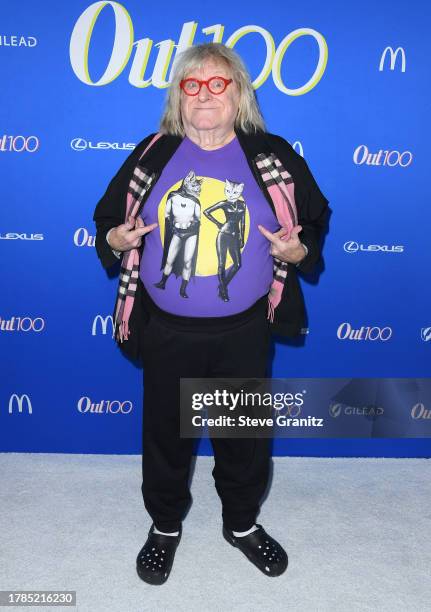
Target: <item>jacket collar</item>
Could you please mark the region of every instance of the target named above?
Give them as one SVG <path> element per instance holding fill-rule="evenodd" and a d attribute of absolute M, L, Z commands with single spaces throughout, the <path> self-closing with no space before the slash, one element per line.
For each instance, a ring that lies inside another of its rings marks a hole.
<path fill-rule="evenodd" d="M 266 132 L 260 132 L 249 134 L 238 128 L 234 128 L 239 142 L 248 159 L 254 159 L 258 154 L 263 153 L 267 154 L 271 152 L 271 148 L 266 136 Z"/>
<path fill-rule="evenodd" d="M 149 170 L 158 173 L 163 169 L 178 148 L 184 137 L 173 135 L 167 135 L 165 134 L 155 142 L 151 148 L 140 161 L 140 165 L 144 166 Z M 252 134 L 247 134 L 239 128 L 234 128 L 239 142 L 249 162 L 253 159 L 260 153 L 270 153 L 270 146 L 263 132 Z"/>

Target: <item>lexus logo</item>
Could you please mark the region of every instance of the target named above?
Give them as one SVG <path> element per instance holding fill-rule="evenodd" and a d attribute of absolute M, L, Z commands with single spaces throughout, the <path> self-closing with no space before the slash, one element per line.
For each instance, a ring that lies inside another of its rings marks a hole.
<path fill-rule="evenodd" d="M 396 253 L 400 253 L 404 252 L 404 245 L 380 245 L 374 244 L 366 245 L 359 243 L 355 241 L 346 241 L 343 246 L 344 251 L 351 253 L 355 253 L 359 251 L 364 252 L 377 252 Z"/>
<path fill-rule="evenodd" d="M 347 252 L 351 253 L 355 253 L 357 252 L 359 248 L 359 244 L 357 242 L 351 241 L 349 241 L 344 244 L 344 250 Z"/>
<path fill-rule="evenodd" d="M 131 151 L 135 148 L 136 144 L 134 143 L 125 143 L 101 141 L 97 142 L 88 141 L 82 138 L 74 138 L 71 142 L 71 146 L 72 150 L 77 151 L 83 151 L 87 149 L 108 150 L 106 149 L 117 150 L 126 150 Z"/>
<path fill-rule="evenodd" d="M 87 147 L 87 143 L 84 139 L 80 138 L 76 138 L 71 141 L 71 147 L 73 150 L 80 151 L 85 150 Z"/>
<path fill-rule="evenodd" d="M 4 234 L 0 234 L 0 239 L 3 240 L 43 240 L 44 238 L 43 234 L 37 233 L 33 233 L 29 234 L 25 233 L 9 232 Z"/>
<path fill-rule="evenodd" d="M 18 412 L 23 413 L 24 401 L 28 413 L 32 415 L 32 406 L 30 398 L 27 394 L 23 394 L 19 396 L 14 392 L 10 397 L 8 410 L 9 414 L 12 414 L 15 405 L 17 406 Z"/>
<path fill-rule="evenodd" d="M 425 342 L 431 341 L 431 327 L 421 328 L 421 339 Z"/>

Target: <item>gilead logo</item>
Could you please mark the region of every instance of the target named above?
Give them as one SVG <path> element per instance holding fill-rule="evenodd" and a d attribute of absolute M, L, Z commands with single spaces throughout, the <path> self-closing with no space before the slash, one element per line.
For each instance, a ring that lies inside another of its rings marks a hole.
<path fill-rule="evenodd" d="M 192 21 L 184 23 L 177 43 L 169 38 L 153 45 L 158 49 L 151 77 L 145 78 L 148 67 L 148 62 L 154 41 L 148 37 L 134 41 L 134 28 L 130 15 L 124 6 L 117 2 L 109 1 L 100 1 L 92 4 L 80 15 L 72 31 L 69 49 L 71 65 L 76 77 L 89 86 L 103 86 L 112 82 L 122 73 L 134 51 L 128 82 L 135 87 L 144 88 L 152 85 L 157 88 L 165 88 L 169 86 L 168 70 L 170 65 L 172 70 L 179 54 L 188 47 L 192 46 L 198 26 L 197 22 Z M 280 91 L 288 95 L 297 96 L 307 93 L 315 87 L 324 74 L 328 57 L 328 49 L 325 38 L 316 30 L 309 28 L 299 28 L 286 35 L 277 47 L 271 33 L 257 25 L 245 25 L 234 31 L 223 44 L 232 49 L 245 35 L 256 34 L 262 37 L 266 47 L 266 54 L 263 59 L 261 71 L 253 82 L 254 89 L 260 88 L 272 72 L 274 84 Z M 313 37 L 318 46 L 319 55 L 314 72 L 304 84 L 294 89 L 287 87 L 283 82 L 281 76 L 281 66 L 288 48 L 295 40 L 305 36 Z M 89 73 L 89 55 L 93 30 L 101 11 L 108 6 L 114 11 L 115 29 L 110 58 L 103 74 L 97 81 L 93 81 Z M 202 28 L 202 32 L 212 38 L 211 42 L 222 43 L 225 26 L 220 24 Z"/>
<path fill-rule="evenodd" d="M 334 418 L 338 418 L 341 414 L 346 415 L 361 416 L 367 417 L 370 419 L 374 419 L 384 413 L 383 407 L 371 405 L 369 406 L 351 406 L 339 403 L 330 404 L 329 409 L 329 414 Z"/>
<path fill-rule="evenodd" d="M 0 46 L 9 47 L 35 47 L 38 42 L 36 38 L 32 36 L 14 35 L 0 35 Z"/>

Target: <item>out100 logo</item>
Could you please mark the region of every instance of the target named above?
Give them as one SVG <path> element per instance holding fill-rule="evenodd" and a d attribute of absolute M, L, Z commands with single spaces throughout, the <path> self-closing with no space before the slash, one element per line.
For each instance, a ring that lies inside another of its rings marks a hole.
<path fill-rule="evenodd" d="M 183 23 L 178 43 L 169 39 L 155 44 L 158 50 L 151 78 L 144 79 L 150 54 L 154 41 L 148 37 L 135 41 L 133 22 L 126 8 L 118 2 L 108 1 L 100 1 L 92 4 L 81 14 L 76 22 L 71 35 L 69 53 L 72 68 L 75 74 L 83 83 L 93 86 L 104 86 L 115 80 L 124 71 L 134 48 L 134 55 L 129 74 L 129 84 L 139 88 L 144 88 L 151 85 L 157 88 L 167 88 L 170 83 L 166 78 L 172 58 L 171 73 L 177 57 L 183 50 L 193 45 L 198 23 L 194 21 Z M 276 87 L 283 93 L 293 96 L 303 95 L 315 87 L 324 74 L 328 57 L 328 47 L 322 34 L 311 28 L 299 28 L 286 35 L 276 48 L 274 39 L 269 31 L 257 25 L 246 25 L 234 31 L 224 43 L 226 47 L 233 48 L 238 41 L 248 34 L 257 34 L 261 36 L 266 46 L 266 53 L 260 73 L 253 82 L 253 87 L 257 89 L 264 83 L 271 73 Z M 296 88 L 289 88 L 283 82 L 281 76 L 281 65 L 287 50 L 294 41 L 303 36 L 311 36 L 318 44 L 318 61 L 313 73 L 304 84 Z M 94 27 L 101 12 L 107 5 L 113 9 L 115 21 L 115 30 L 110 59 L 103 74 L 97 81 L 93 81 L 89 73 L 89 64 L 88 59 Z M 213 38 L 210 42 L 223 43 L 224 25 L 219 24 L 202 28 L 204 34 Z"/>

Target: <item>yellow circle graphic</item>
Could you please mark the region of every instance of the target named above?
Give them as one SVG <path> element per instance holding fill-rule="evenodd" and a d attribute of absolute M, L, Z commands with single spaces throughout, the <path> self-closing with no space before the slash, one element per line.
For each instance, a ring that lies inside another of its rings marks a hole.
<path fill-rule="evenodd" d="M 214 204 L 226 200 L 225 189 L 225 182 L 213 178 L 197 176 L 198 179 L 203 179 L 199 199 L 201 211 L 197 258 L 196 265 L 196 276 L 209 276 L 217 274 L 218 262 L 216 247 L 216 239 L 219 231 L 216 225 L 207 218 L 202 212 Z M 160 234 L 162 245 L 165 232 L 165 213 L 168 197 L 171 192 L 181 188 L 182 179 L 171 186 L 165 193 L 160 202 L 158 209 L 158 219 Z M 250 225 L 249 212 L 247 206 L 245 206 L 245 214 L 244 249 L 248 238 Z M 219 209 L 210 214 L 223 224 L 226 220 L 225 212 Z M 227 255 L 225 269 L 228 269 L 233 263 L 228 251 Z M 244 201 L 241 195 L 240 201 Z"/>

